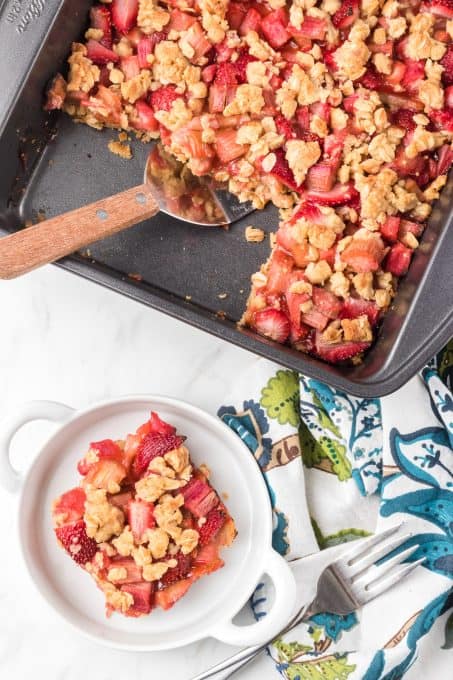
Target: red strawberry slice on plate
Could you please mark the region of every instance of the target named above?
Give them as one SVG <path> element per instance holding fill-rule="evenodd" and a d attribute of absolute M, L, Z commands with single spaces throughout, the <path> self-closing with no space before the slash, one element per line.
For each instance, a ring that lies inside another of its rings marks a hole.
<path fill-rule="evenodd" d="M 98 442 L 92 442 L 89 447 L 91 451 L 95 451 L 98 459 L 108 459 L 115 460 L 121 463 L 123 462 L 123 452 L 116 442 L 110 439 L 106 439 Z M 78 470 L 81 475 L 85 475 L 93 468 L 96 463 L 94 462 L 89 462 L 86 457 L 79 461 L 78 466 Z"/>
<path fill-rule="evenodd" d="M 183 437 L 172 434 L 163 434 L 155 432 L 151 432 L 145 436 L 138 450 L 132 466 L 133 472 L 136 477 L 140 477 L 147 469 L 149 464 L 153 459 L 181 446 L 184 441 Z"/>
<path fill-rule="evenodd" d="M 127 33 L 135 24 L 138 12 L 138 7 L 139 3 L 138 0 L 112 0 L 111 7 L 112 19 L 113 23 L 120 33 Z"/>
<path fill-rule="evenodd" d="M 108 458 L 112 459 L 121 460 L 122 458 L 122 451 L 117 443 L 110 439 L 107 439 L 96 442 L 90 442 L 90 449 L 95 450 L 97 453 L 99 458 Z"/>
<path fill-rule="evenodd" d="M 114 494 L 109 496 L 109 503 L 118 507 L 125 512 L 129 503 L 133 500 L 133 496 L 132 491 L 121 491 L 120 493 Z"/>
<path fill-rule="evenodd" d="M 184 579 L 190 575 L 192 567 L 192 559 L 191 555 L 184 555 L 182 552 L 178 552 L 174 557 L 177 561 L 177 565 L 166 572 L 160 580 L 161 587 L 166 587 Z"/>
<path fill-rule="evenodd" d="M 91 39 L 86 43 L 87 57 L 94 63 L 98 65 L 103 65 L 112 62 L 116 63 L 119 59 L 118 55 L 112 50 L 106 47 L 98 41 Z"/>
<path fill-rule="evenodd" d="M 291 329 L 288 317 L 280 310 L 272 308 L 268 308 L 255 313 L 254 318 L 255 329 L 258 333 L 275 341 L 280 343 L 284 343 L 288 339 Z"/>
<path fill-rule="evenodd" d="M 162 609 L 167 610 L 171 608 L 177 601 L 183 597 L 193 583 L 192 578 L 186 578 L 175 583 L 155 593 L 155 599 L 156 605 L 160 606 Z"/>
<path fill-rule="evenodd" d="M 86 526 L 83 520 L 78 521 L 55 529 L 55 533 L 57 538 L 74 561 L 81 565 L 84 565 L 92 560 L 98 549 L 96 541 L 88 536 L 86 532 Z"/>
<path fill-rule="evenodd" d="M 84 489 L 81 487 L 76 487 L 61 495 L 54 503 L 52 511 L 53 517 L 56 523 L 60 526 L 63 524 L 72 523 L 83 518 L 86 495 Z"/>
<path fill-rule="evenodd" d="M 152 503 L 149 503 L 142 500 L 134 500 L 129 503 L 128 512 L 129 523 L 135 540 L 139 544 L 145 531 L 154 527 L 155 526 L 154 507 Z"/>
<path fill-rule="evenodd" d="M 156 412 L 152 411 L 149 422 L 151 430 L 149 431 L 161 434 L 176 434 L 176 428 L 166 422 L 162 420 Z"/>
<path fill-rule="evenodd" d="M 217 570 L 223 566 L 224 562 L 219 556 L 218 552 L 219 548 L 216 539 L 201 548 L 198 552 L 193 562 L 193 578 L 198 578 L 204 575 L 209 574 Z"/>
<path fill-rule="evenodd" d="M 109 568 L 114 568 L 125 569 L 127 575 L 122 579 L 115 582 L 119 584 L 132 583 L 137 583 L 142 581 L 142 573 L 141 569 L 135 562 L 133 558 L 129 557 L 114 557 L 110 563 Z"/>
<path fill-rule="evenodd" d="M 199 536 L 199 545 L 203 546 L 209 543 L 217 535 L 224 525 L 226 520 L 225 513 L 219 508 L 215 508 L 208 513 L 206 517 L 206 521 L 202 526 L 198 528 Z"/>
<path fill-rule="evenodd" d="M 128 615 L 138 615 L 147 614 L 151 611 L 153 604 L 154 584 L 149 582 L 138 582 L 140 583 L 126 584 L 121 586 L 120 591 L 131 594 L 133 598 L 133 602 L 132 607 L 127 611 Z"/>
<path fill-rule="evenodd" d="M 84 483 L 92 485 L 96 488 L 108 490 L 112 484 L 120 484 L 127 474 L 124 466 L 116 460 L 102 459 L 91 466 L 84 479 Z"/>
<path fill-rule="evenodd" d="M 98 41 L 104 46 L 111 49 L 112 43 L 112 36 L 111 17 L 110 10 L 104 5 L 94 5 L 90 11 L 90 19 L 91 27 L 103 31 L 103 37 Z"/>

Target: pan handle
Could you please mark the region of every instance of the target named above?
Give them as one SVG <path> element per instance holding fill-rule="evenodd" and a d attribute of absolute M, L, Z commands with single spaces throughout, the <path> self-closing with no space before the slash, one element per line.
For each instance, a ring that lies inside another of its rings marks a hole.
<path fill-rule="evenodd" d="M 121 231 L 153 216 L 159 212 L 159 206 L 151 193 L 147 184 L 143 184 L 136 187 L 50 219 L 0 239 L 0 279 L 10 279 L 26 273 L 42 265 L 52 262 L 96 241 Z"/>

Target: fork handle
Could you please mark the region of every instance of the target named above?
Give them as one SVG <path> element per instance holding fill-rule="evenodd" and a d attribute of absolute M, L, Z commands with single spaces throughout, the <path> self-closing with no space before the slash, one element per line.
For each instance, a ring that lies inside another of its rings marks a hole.
<path fill-rule="evenodd" d="M 0 239 L 0 279 L 10 279 L 26 273 L 37 267 L 54 261 L 98 240 L 114 234 L 158 213 L 159 207 L 147 184 L 144 184 L 44 221 Z"/>
<path fill-rule="evenodd" d="M 205 680 L 212 677 L 216 680 L 225 680 L 236 673 L 240 669 L 249 663 L 262 651 L 277 638 L 287 633 L 305 619 L 310 618 L 315 612 L 312 608 L 312 602 L 302 608 L 289 622 L 285 628 L 276 636 L 275 635 L 259 645 L 248 647 L 233 655 L 225 659 L 214 666 L 198 675 L 191 678 L 190 680 Z"/>

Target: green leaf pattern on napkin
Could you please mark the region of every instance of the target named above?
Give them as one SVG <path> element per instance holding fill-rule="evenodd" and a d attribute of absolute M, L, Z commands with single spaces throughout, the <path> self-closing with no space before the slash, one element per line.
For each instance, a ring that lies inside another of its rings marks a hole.
<path fill-rule="evenodd" d="M 295 372 L 287 370 L 278 370 L 275 376 L 270 379 L 267 384 L 262 390 L 260 404 L 266 410 L 268 417 L 277 419 L 280 425 L 289 424 L 295 427 L 299 425 L 300 420 L 299 407 L 299 384 L 297 375 Z"/>

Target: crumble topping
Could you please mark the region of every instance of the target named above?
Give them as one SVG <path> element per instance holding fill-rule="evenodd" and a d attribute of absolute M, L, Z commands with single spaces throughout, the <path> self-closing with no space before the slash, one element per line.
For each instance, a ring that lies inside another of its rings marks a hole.
<path fill-rule="evenodd" d="M 143 69 L 140 73 L 132 78 L 121 83 L 120 87 L 121 89 L 121 94 L 123 98 L 132 104 L 145 95 L 151 86 L 151 72 L 147 69 Z"/>
<path fill-rule="evenodd" d="M 67 85 L 67 92 L 80 91 L 88 93 L 98 81 L 100 77 L 100 68 L 94 64 L 86 57 L 87 51 L 85 46 L 78 43 L 73 43 L 72 48 L 72 53 L 68 60 L 70 66 Z"/>
<path fill-rule="evenodd" d="M 124 514 L 119 508 L 109 503 L 107 499 L 107 493 L 105 489 L 96 489 L 87 487 L 84 517 L 87 535 L 91 538 L 93 538 L 99 543 L 109 540 L 113 536 L 118 536 L 122 533 L 124 525 Z"/>
<path fill-rule="evenodd" d="M 444 55 L 446 51 L 446 45 L 432 38 L 432 34 L 435 21 L 434 16 L 428 13 L 421 13 L 411 17 L 410 18 L 411 25 L 406 47 L 406 53 L 408 57 L 415 60 L 430 59 L 436 61 L 440 60 Z"/>
<path fill-rule="evenodd" d="M 354 81 L 361 77 L 365 72 L 365 67 L 371 53 L 365 42 L 370 32 L 368 25 L 364 22 L 359 20 L 353 26 L 350 32 L 349 37 L 343 44 L 343 45 L 334 52 L 334 58 L 337 65 L 340 77 Z"/>
<path fill-rule="evenodd" d="M 162 558 L 166 554 L 169 544 L 170 539 L 168 534 L 161 528 L 157 528 L 153 529 L 148 529 L 146 533 L 146 539 L 148 546 L 149 551 L 154 559 L 158 559 Z"/>
<path fill-rule="evenodd" d="M 198 545 L 199 535 L 197 531 L 193 529 L 184 529 L 175 539 L 175 543 L 181 548 L 181 552 L 185 555 L 191 553 L 196 546 Z"/>
<path fill-rule="evenodd" d="M 220 497 L 207 481 L 209 472 L 205 465 L 201 469 L 193 468 L 184 436 L 177 434 L 175 428 L 162 420 L 157 413 L 151 412 L 150 419 L 124 440 L 105 439 L 92 444 L 85 456 L 78 462 L 77 468 L 82 477 L 80 484 L 64 493 L 52 503 L 52 513 L 57 541 L 72 559 L 91 576 L 105 596 L 107 617 L 115 611 L 133 617 L 148 615 L 154 607 L 169 609 L 197 579 L 222 567 L 219 550 L 233 541 L 236 533 L 233 521 Z M 164 493 L 154 502 L 142 500 L 136 490 L 151 477 L 156 477 L 183 485 L 182 493 Z M 115 479 L 115 492 L 93 486 L 91 481 L 108 488 Z M 183 589 L 177 586 L 182 581 Z"/>
<path fill-rule="evenodd" d="M 172 538 L 180 533 L 180 527 L 182 520 L 182 514 L 180 510 L 184 503 L 184 498 L 182 494 L 174 496 L 165 493 L 160 499 L 154 510 L 154 514 L 157 525 L 168 533 Z"/>
<path fill-rule="evenodd" d="M 195 4 L 160 5 L 156 0 L 140 0 L 133 30 L 114 25 L 112 37 L 93 25 L 86 31 L 87 46 L 74 42 L 67 82 L 60 75 L 49 88 L 46 109 L 62 108 L 76 119 L 96 128 L 107 126 L 135 132 L 145 142 L 160 136 L 166 148 L 197 175 L 212 175 L 240 199 L 262 209 L 270 200 L 280 209 L 281 223 L 277 239 L 271 239 L 272 257 L 252 279 L 252 290 L 243 322 L 266 335 L 272 327 L 270 313 L 278 310 L 274 326 L 284 330 L 274 338 L 330 361 L 336 358 L 335 346 L 347 343 L 367 345 L 369 332 L 344 330 L 339 305 L 358 318 L 357 298 L 365 304 L 373 328 L 393 299 L 399 277 L 406 273 L 413 250 L 418 247 L 431 202 L 439 197 L 452 159 L 453 110 L 450 102 L 453 21 L 428 3 L 409 6 L 396 0 L 362 0 L 357 5 L 346 0 L 266 0 L 252 21 L 246 7 L 231 6 L 228 0 L 202 0 Z M 141 485 L 144 497 L 158 501 L 160 497 L 179 488 L 179 481 L 191 480 L 191 464 L 175 466 L 166 457 Z M 297 290 L 301 278 L 315 288 L 301 304 L 302 320 L 296 303 L 292 312 L 283 302 L 286 294 Z M 126 139 L 111 144 L 111 150 L 125 157 L 130 153 Z M 246 240 L 256 242 L 265 238 L 260 229 L 246 231 Z M 297 214 L 306 204 L 316 207 L 317 214 Z M 384 287 L 378 281 L 389 272 L 392 276 Z M 289 270 L 277 277 L 280 266 Z M 381 240 L 367 239 L 364 232 Z"/>
<path fill-rule="evenodd" d="M 147 581 L 156 581 L 160 580 L 163 575 L 167 572 L 169 568 L 169 564 L 165 562 L 156 562 L 156 563 L 145 565 L 143 568 L 143 578 Z"/>
<path fill-rule="evenodd" d="M 117 551 L 120 555 L 126 557 L 132 554 L 134 547 L 134 539 L 131 531 L 128 524 L 118 536 L 112 540 L 112 544 Z"/>
<path fill-rule="evenodd" d="M 264 99 L 262 93 L 262 88 L 256 85 L 243 84 L 238 86 L 235 96 L 232 102 L 225 107 L 224 112 L 226 116 L 249 113 L 259 114 L 264 106 Z"/>
<path fill-rule="evenodd" d="M 247 242 L 253 243 L 262 242 L 265 237 L 265 233 L 262 229 L 254 227 L 250 225 L 245 228 L 245 237 Z"/>
<path fill-rule="evenodd" d="M 152 473 L 145 477 L 139 480 L 135 485 L 137 496 L 142 499 L 149 502 L 155 502 L 168 491 L 174 490 L 184 485 L 184 482 L 179 480 L 168 477 L 163 477 L 158 474 Z"/>
<path fill-rule="evenodd" d="M 153 0 L 139 0 L 138 8 L 137 23 L 138 27 L 146 34 L 151 34 L 156 31 L 160 31 L 167 25 L 170 20 L 170 14 L 161 7 Z"/>
<path fill-rule="evenodd" d="M 367 342 L 372 340 L 372 331 L 367 315 L 362 315 L 355 319 L 345 319 L 341 320 L 341 325 L 343 332 L 345 341 L 355 341 L 359 342 L 363 341 Z"/>
<path fill-rule="evenodd" d="M 155 46 L 154 55 L 155 60 L 152 66 L 153 80 L 163 84 L 180 84 L 184 79 L 184 74 L 189 64 L 189 62 L 182 52 L 178 44 L 164 39 Z"/>
<path fill-rule="evenodd" d="M 199 6 L 201 11 L 202 23 L 203 27 L 206 31 L 208 39 L 210 40 L 215 44 L 222 42 L 228 29 L 228 24 L 225 19 L 226 10 L 229 4 L 227 0 L 199 0 Z"/>
<path fill-rule="evenodd" d="M 112 609 L 122 612 L 124 614 L 132 607 L 134 600 L 132 594 L 118 589 L 107 581 L 97 581 L 104 593 L 106 598 L 106 603 L 112 607 Z"/>
<path fill-rule="evenodd" d="M 175 472 L 179 474 L 183 472 L 189 465 L 189 453 L 187 448 L 183 445 L 176 449 L 175 449 L 165 454 L 164 457 L 165 461 L 172 467 Z"/>
<path fill-rule="evenodd" d="M 108 580 L 112 582 L 123 580 L 127 578 L 127 570 L 123 567 L 116 567 L 109 569 L 107 576 Z"/>
<path fill-rule="evenodd" d="M 308 170 L 319 158 L 321 154 L 321 150 L 319 144 L 316 142 L 307 142 L 300 140 L 289 140 L 286 144 L 286 158 L 288 164 L 294 175 L 297 184 L 301 184 L 305 179 Z"/>
<path fill-rule="evenodd" d="M 121 142 L 116 140 L 112 140 L 108 142 L 108 147 L 111 152 L 125 159 L 129 159 L 132 158 L 132 153 L 130 145 Z"/>

